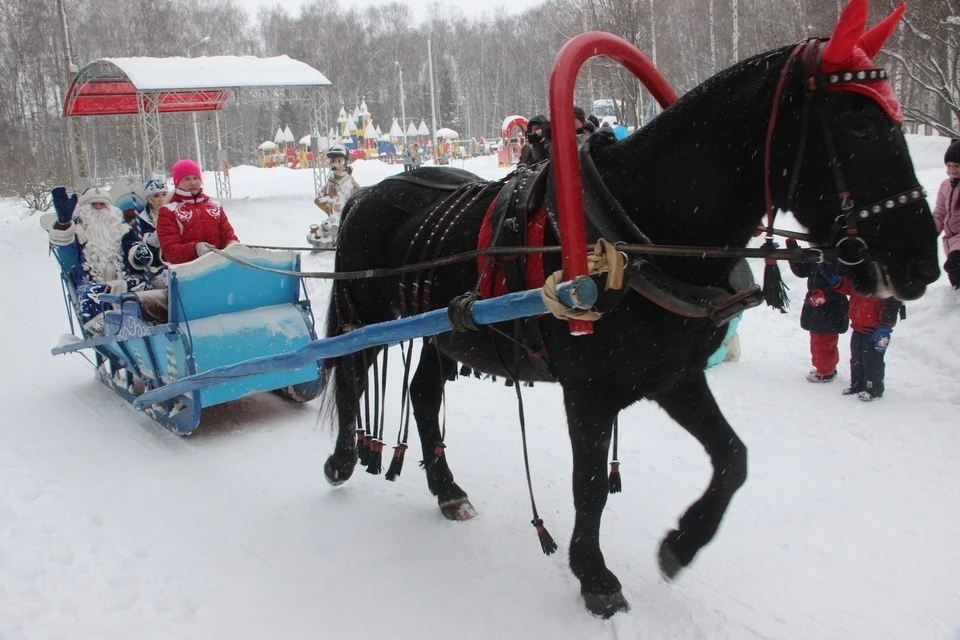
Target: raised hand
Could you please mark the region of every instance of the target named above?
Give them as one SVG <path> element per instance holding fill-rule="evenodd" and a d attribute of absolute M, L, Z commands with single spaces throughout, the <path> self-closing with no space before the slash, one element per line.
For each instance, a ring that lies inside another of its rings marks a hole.
<path fill-rule="evenodd" d="M 51 190 L 52 203 L 53 203 L 59 224 L 65 227 L 70 224 L 78 199 L 76 194 L 67 196 L 66 188 L 62 186 L 58 186 Z"/>

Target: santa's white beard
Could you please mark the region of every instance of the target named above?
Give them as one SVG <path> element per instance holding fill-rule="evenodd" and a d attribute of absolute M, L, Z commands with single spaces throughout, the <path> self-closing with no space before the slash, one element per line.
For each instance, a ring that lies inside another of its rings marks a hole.
<path fill-rule="evenodd" d="M 77 229 L 77 238 L 82 248 L 84 259 L 84 268 L 92 279 L 100 284 L 120 278 L 122 274 L 121 242 L 123 237 L 130 229 L 124 221 L 122 212 L 115 207 L 99 210 L 92 209 L 88 204 L 83 207 L 79 207 L 74 219 Z"/>

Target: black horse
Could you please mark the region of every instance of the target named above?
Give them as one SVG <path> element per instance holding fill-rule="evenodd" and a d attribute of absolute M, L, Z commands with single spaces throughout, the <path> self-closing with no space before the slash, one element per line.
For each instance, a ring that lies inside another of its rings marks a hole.
<path fill-rule="evenodd" d="M 857 291 L 915 300 L 938 275 L 935 230 L 899 125 L 899 108 L 882 73 L 870 61 L 895 26 L 898 12 L 865 34 L 866 0 L 852 0 L 829 41 L 813 40 L 764 53 L 739 63 L 692 90 L 645 127 L 623 141 L 590 144 L 588 156 L 604 186 L 635 227 L 654 244 L 744 248 L 769 207 L 792 211 L 817 245 L 838 247 Z M 608 492 L 607 460 L 614 422 L 621 410 L 644 398 L 653 400 L 705 447 L 713 466 L 712 481 L 660 543 L 659 562 L 663 575 L 672 579 L 714 537 L 728 504 L 747 476 L 747 449 L 718 409 L 705 378 L 704 363 L 721 342 L 725 329 L 707 318 L 680 317 L 631 290 L 609 306 L 590 336 L 572 337 L 565 322 L 546 315 L 535 322 L 549 359 L 545 363 L 508 339 L 513 326 L 445 334 L 426 339 L 409 390 L 420 439 L 428 484 L 446 518 L 465 519 L 476 515 L 464 491 L 456 484 L 444 453 L 438 416 L 444 382 L 456 376 L 458 361 L 476 370 L 510 378 L 561 383 L 573 455 L 573 493 L 576 517 L 568 553 L 589 611 L 604 617 L 628 608 L 617 577 L 607 569 L 599 544 L 600 523 Z M 458 170 L 423 168 L 400 180 L 386 180 L 355 195 L 344 212 L 336 261 L 337 271 L 389 268 L 476 249 L 481 223 L 500 186 Z M 477 284 L 476 262 L 439 267 L 425 274 L 336 282 L 328 317 L 328 335 L 445 305 Z M 324 467 L 331 484 L 346 482 L 357 464 L 356 420 L 375 349 L 326 362 L 340 427 L 335 449 Z M 671 256 L 654 259 L 659 272 L 694 287 L 724 287 L 738 259 Z M 544 271 L 559 269 L 559 258 L 544 256 Z M 544 244 L 558 244 L 549 224 Z"/>

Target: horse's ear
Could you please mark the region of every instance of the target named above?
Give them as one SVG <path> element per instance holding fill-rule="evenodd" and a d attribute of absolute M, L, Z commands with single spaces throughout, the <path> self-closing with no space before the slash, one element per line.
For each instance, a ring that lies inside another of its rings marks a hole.
<path fill-rule="evenodd" d="M 867 0 L 851 0 L 841 15 L 839 20 L 828 43 L 824 48 L 822 54 L 823 63 L 840 64 L 846 60 L 853 50 L 865 28 L 867 17 Z"/>
<path fill-rule="evenodd" d="M 907 8 L 905 2 L 902 2 L 893 12 L 882 21 L 861 36 L 859 43 L 860 46 L 871 59 L 876 55 L 896 28 L 897 24 Z"/>

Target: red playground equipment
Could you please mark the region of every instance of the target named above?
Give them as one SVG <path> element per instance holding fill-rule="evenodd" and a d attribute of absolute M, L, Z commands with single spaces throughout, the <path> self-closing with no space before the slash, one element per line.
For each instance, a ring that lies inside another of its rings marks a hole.
<path fill-rule="evenodd" d="M 516 115 L 512 115 L 504 119 L 500 132 L 501 142 L 498 151 L 498 163 L 500 167 L 507 167 L 517 163 L 519 159 L 521 150 L 525 140 L 525 134 L 528 120 L 522 116 Z"/>

